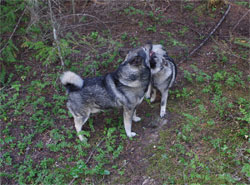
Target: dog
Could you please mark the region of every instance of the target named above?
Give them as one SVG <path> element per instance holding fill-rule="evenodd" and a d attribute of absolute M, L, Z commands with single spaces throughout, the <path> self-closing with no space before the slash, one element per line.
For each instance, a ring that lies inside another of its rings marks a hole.
<path fill-rule="evenodd" d="M 145 96 L 150 99 L 151 102 L 154 102 L 156 98 L 156 90 L 159 90 L 161 94 L 161 100 L 160 117 L 162 118 L 164 117 L 166 113 L 166 108 L 168 95 L 169 87 L 170 89 L 173 85 L 177 75 L 177 67 L 174 61 L 171 57 L 169 57 L 166 51 L 162 45 L 153 45 L 152 50 L 150 54 L 150 64 L 152 77 L 151 79 L 151 83 Z M 153 90 L 152 97 L 151 94 L 151 90 Z"/>
<path fill-rule="evenodd" d="M 85 138 L 80 133 L 82 127 L 88 119 L 91 113 L 96 113 L 102 110 L 112 108 L 123 108 L 123 118 L 125 130 L 128 137 L 132 137 L 136 135 L 136 133 L 131 131 L 132 124 L 132 120 L 137 122 L 142 119 L 136 116 L 136 108 L 142 101 L 148 89 L 151 79 L 150 62 L 149 64 L 151 49 L 152 51 L 152 44 L 147 44 L 142 47 L 133 50 L 128 53 L 124 61 L 119 66 L 117 70 L 100 77 L 96 77 L 83 79 L 78 75 L 70 71 L 64 72 L 60 78 L 62 84 L 66 87 L 68 96 L 67 107 L 73 116 L 76 130 L 81 141 Z"/>

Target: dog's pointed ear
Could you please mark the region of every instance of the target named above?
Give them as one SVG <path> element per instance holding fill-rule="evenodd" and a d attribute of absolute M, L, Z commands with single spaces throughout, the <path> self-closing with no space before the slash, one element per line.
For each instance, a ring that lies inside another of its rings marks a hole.
<path fill-rule="evenodd" d="M 125 58 L 128 52 L 128 51 L 120 49 L 118 52 L 120 57 Z"/>
<path fill-rule="evenodd" d="M 137 67 L 143 64 L 143 58 L 140 56 L 136 56 L 128 63 L 134 66 L 138 66 Z"/>
<path fill-rule="evenodd" d="M 149 41 L 144 45 L 145 49 L 147 49 L 150 53 L 152 50 L 152 48 L 153 46 L 151 41 Z"/>

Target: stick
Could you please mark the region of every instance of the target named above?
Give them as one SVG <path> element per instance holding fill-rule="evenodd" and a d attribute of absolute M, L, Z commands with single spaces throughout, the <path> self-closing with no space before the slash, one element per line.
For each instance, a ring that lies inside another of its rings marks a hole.
<path fill-rule="evenodd" d="M 184 62 L 185 61 L 190 57 L 205 44 L 207 41 L 214 33 L 220 25 L 221 25 L 225 18 L 228 14 L 231 8 L 231 7 L 230 3 L 224 15 L 223 16 L 214 28 L 206 38 L 202 41 L 198 47 L 196 47 L 193 51 L 188 54 L 188 56 L 181 60 L 178 64 L 180 64 Z"/>
<path fill-rule="evenodd" d="M 235 25 L 232 30 L 232 33 L 235 29 L 244 18 L 250 11 L 249 9 L 239 20 Z"/>
<path fill-rule="evenodd" d="M 13 31 L 8 40 L 5 44 L 3 48 L 0 50 L 0 54 L 1 54 L 3 50 L 7 47 L 9 40 L 11 40 L 13 36 L 16 31 L 16 30 L 18 27 L 24 14 L 27 7 L 26 6 L 21 15 L 21 16 L 18 21 Z"/>
<path fill-rule="evenodd" d="M 97 147 L 98 148 L 104 140 L 103 138 L 98 144 L 97 144 L 95 149 L 93 149 L 87 160 L 85 162 L 86 166 L 88 162 L 89 162 L 93 155 L 96 150 Z M 74 182 L 76 178 L 73 178 L 69 184 L 68 185 L 74 184 L 72 183 Z"/>
<path fill-rule="evenodd" d="M 96 150 L 97 147 L 98 148 L 104 140 L 103 138 L 98 144 L 97 144 L 95 149 L 93 149 L 87 160 L 86 159 L 85 164 L 87 164 L 89 162 L 93 155 Z"/>

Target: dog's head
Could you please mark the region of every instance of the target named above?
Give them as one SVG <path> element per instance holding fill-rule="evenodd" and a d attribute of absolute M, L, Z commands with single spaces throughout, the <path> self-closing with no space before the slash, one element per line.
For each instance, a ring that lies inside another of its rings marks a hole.
<path fill-rule="evenodd" d="M 149 68 L 150 68 L 150 64 L 149 62 L 150 58 L 150 54 L 152 50 L 152 44 L 147 44 L 143 46 L 142 47 L 131 50 L 127 55 L 123 63 L 123 64 L 128 63 L 133 66 L 138 67 L 143 65 Z"/>
<path fill-rule="evenodd" d="M 152 74 L 154 74 L 160 71 L 165 63 L 165 61 L 164 57 L 167 53 L 163 47 L 162 45 L 153 45 L 152 48 L 150 55 L 150 59 L 149 61 Z"/>

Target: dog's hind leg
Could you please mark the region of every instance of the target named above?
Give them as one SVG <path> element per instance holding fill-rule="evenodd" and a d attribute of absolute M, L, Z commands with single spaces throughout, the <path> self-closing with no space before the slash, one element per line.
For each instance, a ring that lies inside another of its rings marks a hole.
<path fill-rule="evenodd" d="M 131 132 L 132 123 L 132 119 L 134 114 L 134 109 L 129 109 L 125 107 L 124 106 L 123 114 L 123 118 L 125 130 L 128 137 L 132 137 L 136 135 L 136 133 L 135 132 Z"/>
<path fill-rule="evenodd" d="M 135 109 L 133 116 L 133 121 L 137 122 L 141 121 L 141 118 L 137 116 L 136 115 L 136 111 Z"/>
<path fill-rule="evenodd" d="M 166 108 L 168 95 L 168 90 L 166 91 L 161 92 L 161 105 L 160 116 L 161 118 L 165 116 L 166 112 Z"/>
<path fill-rule="evenodd" d="M 82 130 L 82 126 L 85 124 L 89 117 L 89 115 L 85 115 L 87 116 L 74 116 L 74 120 L 75 126 L 78 136 L 81 141 L 83 141 L 84 137 L 80 134 L 78 133 Z"/>

